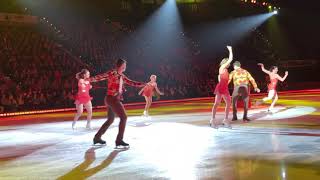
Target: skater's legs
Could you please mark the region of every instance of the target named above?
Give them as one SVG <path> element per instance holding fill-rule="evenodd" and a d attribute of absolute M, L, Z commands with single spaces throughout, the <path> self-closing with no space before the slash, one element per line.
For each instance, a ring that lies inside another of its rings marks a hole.
<path fill-rule="evenodd" d="M 108 99 L 106 96 L 105 100 L 105 104 L 106 104 L 108 108 L 107 112 L 108 110 L 108 118 L 106 122 L 102 125 L 98 131 L 95 136 L 95 139 L 101 139 L 101 137 L 106 131 L 109 127 L 114 121 L 115 115 L 111 107 L 113 103 L 112 100 L 113 99 L 107 100 Z"/>
<path fill-rule="evenodd" d="M 212 119 L 215 119 L 216 112 L 219 105 L 220 105 L 222 96 L 218 93 L 217 93 L 215 97 L 215 101 L 214 104 L 212 108 Z"/>
<path fill-rule="evenodd" d="M 150 106 L 151 108 L 152 100 L 152 96 L 151 96 L 149 97 L 148 98 L 148 102 L 149 100 L 147 110 L 149 113 Z"/>
<path fill-rule="evenodd" d="M 247 115 L 248 111 L 249 100 L 249 96 L 247 96 L 243 98 L 244 108 L 243 120 L 244 119 L 248 119 Z"/>
<path fill-rule="evenodd" d="M 108 119 L 103 125 L 98 132 L 95 137 L 96 139 L 101 138 L 101 136 L 105 133 L 109 126 L 113 123 L 115 115 L 114 113 L 116 113 L 119 117 L 120 118 L 119 129 L 117 137 L 116 142 L 122 142 L 125 130 L 126 123 L 127 119 L 127 116 L 123 105 L 119 99 L 118 97 L 111 96 L 107 96 L 106 105 L 107 103 L 109 107 L 108 110 Z"/>
<path fill-rule="evenodd" d="M 74 121 L 77 121 L 81 116 L 83 112 L 83 104 L 78 104 L 77 102 L 76 107 L 77 112 L 74 118 Z"/>
<path fill-rule="evenodd" d="M 262 99 L 264 102 L 272 99 L 275 95 L 275 90 L 271 90 L 268 92 L 268 96 Z"/>
<path fill-rule="evenodd" d="M 144 96 L 145 98 L 146 103 L 145 108 L 144 115 L 148 115 L 150 107 L 152 103 L 152 96 L 148 97 L 149 96 Z"/>
<path fill-rule="evenodd" d="M 115 113 L 119 116 L 120 120 L 119 127 L 119 131 L 117 137 L 116 142 L 122 142 L 123 140 L 123 138 L 125 130 L 127 120 L 127 116 L 123 105 L 120 101 L 116 101 L 113 105 L 112 108 Z"/>
<path fill-rule="evenodd" d="M 91 124 L 89 123 L 91 123 L 92 115 L 92 102 L 90 101 L 84 105 L 87 112 L 87 128 L 91 128 Z"/>
<path fill-rule="evenodd" d="M 269 110 L 271 110 L 275 107 L 274 106 L 278 99 L 278 96 L 276 92 L 272 103 L 270 107 L 269 106 Z"/>
<path fill-rule="evenodd" d="M 148 102 L 149 104 L 148 97 L 146 96 L 144 96 L 146 104 L 145 107 L 144 111 L 147 112 L 148 108 Z"/>
<path fill-rule="evenodd" d="M 225 110 L 225 118 L 224 119 L 228 121 L 228 117 L 230 109 L 231 103 L 231 99 L 230 95 L 223 95 L 222 97 L 224 100 L 226 105 Z"/>
<path fill-rule="evenodd" d="M 249 91 L 247 86 L 240 86 L 238 90 L 238 94 L 240 95 L 242 100 L 243 100 L 244 106 L 244 112 L 243 119 L 248 119 L 247 116 L 248 109 L 249 99 Z"/>
<path fill-rule="evenodd" d="M 239 96 L 239 87 L 241 86 L 235 86 L 232 94 L 232 102 L 233 118 L 231 119 L 236 120 L 237 120 L 237 103 Z"/>
<path fill-rule="evenodd" d="M 83 104 L 76 103 L 76 108 L 77 112 L 75 116 L 72 124 L 72 128 L 74 128 L 75 125 L 77 120 L 80 118 L 83 112 Z"/>

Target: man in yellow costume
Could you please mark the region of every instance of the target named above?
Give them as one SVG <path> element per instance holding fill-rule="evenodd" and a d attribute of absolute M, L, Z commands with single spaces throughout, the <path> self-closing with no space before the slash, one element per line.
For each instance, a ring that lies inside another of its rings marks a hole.
<path fill-rule="evenodd" d="M 255 81 L 251 75 L 247 70 L 241 68 L 241 65 L 239 61 L 235 61 L 233 64 L 234 70 L 230 73 L 229 78 L 229 83 L 233 80 L 234 88 L 232 95 L 233 115 L 232 121 L 233 120 L 234 121 L 238 120 L 237 115 L 237 101 L 240 97 L 243 100 L 244 104 L 244 108 L 243 121 L 250 121 L 250 120 L 247 115 L 248 110 L 249 98 L 249 82 L 250 84 L 250 81 L 254 88 L 255 92 L 260 92 L 260 90 L 257 85 Z"/>

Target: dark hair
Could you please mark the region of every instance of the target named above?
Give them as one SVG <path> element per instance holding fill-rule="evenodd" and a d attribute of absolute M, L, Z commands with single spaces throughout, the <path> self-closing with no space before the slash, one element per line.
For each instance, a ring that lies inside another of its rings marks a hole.
<path fill-rule="evenodd" d="M 239 61 L 235 61 L 233 64 L 233 66 L 236 66 L 241 67 L 241 63 Z"/>
<path fill-rule="evenodd" d="M 116 68 L 119 68 L 122 64 L 127 63 L 127 61 L 121 58 L 120 58 L 118 59 L 117 59 L 115 64 Z"/>
<path fill-rule="evenodd" d="M 84 79 L 84 75 L 88 72 L 90 72 L 86 69 L 82 69 L 81 71 L 76 74 L 76 79 L 80 80 L 78 79 Z"/>
<path fill-rule="evenodd" d="M 270 69 L 270 71 L 272 71 L 276 68 L 278 67 L 276 66 L 272 66 Z"/>

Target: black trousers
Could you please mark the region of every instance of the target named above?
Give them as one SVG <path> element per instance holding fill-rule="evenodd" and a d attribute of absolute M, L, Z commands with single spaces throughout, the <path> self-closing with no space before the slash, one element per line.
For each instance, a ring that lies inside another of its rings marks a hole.
<path fill-rule="evenodd" d="M 118 135 L 117 134 L 116 142 L 121 142 L 123 139 L 124 134 L 127 120 L 127 116 L 123 105 L 119 96 L 109 96 L 109 95 L 105 97 L 105 104 L 107 105 L 108 109 L 108 118 L 107 120 L 101 127 L 98 131 L 95 136 L 96 139 L 100 139 L 101 137 L 107 130 L 114 121 L 115 117 L 115 113 L 116 114 L 118 115 L 120 119 Z"/>
<path fill-rule="evenodd" d="M 243 118 L 246 119 L 247 117 L 248 108 L 249 100 L 249 95 L 248 86 L 246 85 L 242 85 L 238 86 L 235 86 L 232 94 L 232 98 L 233 114 L 233 119 L 237 119 L 237 103 L 238 99 L 242 99 L 244 103 L 244 113 Z"/>

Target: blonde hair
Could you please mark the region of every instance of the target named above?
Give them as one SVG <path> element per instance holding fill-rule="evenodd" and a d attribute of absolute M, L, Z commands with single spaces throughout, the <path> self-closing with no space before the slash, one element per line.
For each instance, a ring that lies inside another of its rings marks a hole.
<path fill-rule="evenodd" d="M 150 77 L 150 81 L 152 78 L 157 78 L 157 76 L 152 74 Z"/>
<path fill-rule="evenodd" d="M 226 58 L 222 59 L 222 61 L 220 62 L 220 66 L 221 66 L 226 63 L 229 59 L 227 58 Z"/>

